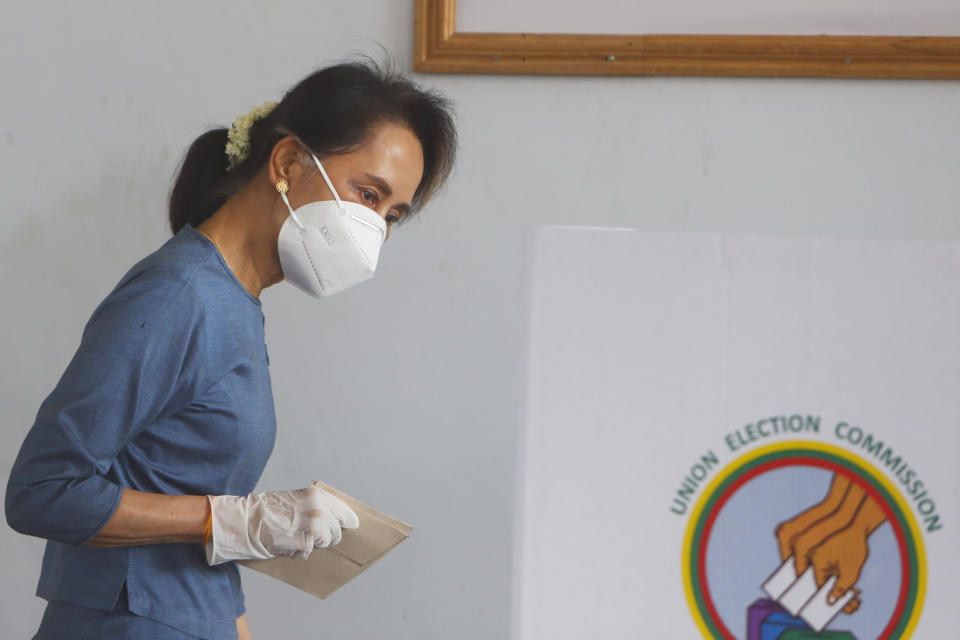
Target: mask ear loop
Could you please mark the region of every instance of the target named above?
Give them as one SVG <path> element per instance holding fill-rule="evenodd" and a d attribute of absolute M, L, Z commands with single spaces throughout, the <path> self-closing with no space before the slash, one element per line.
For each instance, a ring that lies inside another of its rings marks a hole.
<path fill-rule="evenodd" d="M 332 193 L 337 203 L 339 210 L 343 213 L 345 213 L 344 208 L 337 192 L 328 176 L 319 160 L 315 155 L 311 154 L 326 184 Z"/>
<path fill-rule="evenodd" d="M 290 204 L 285 190 L 279 190 L 280 195 L 288 210 L 291 217 L 301 230 L 305 230 L 305 227 L 299 219 Z"/>

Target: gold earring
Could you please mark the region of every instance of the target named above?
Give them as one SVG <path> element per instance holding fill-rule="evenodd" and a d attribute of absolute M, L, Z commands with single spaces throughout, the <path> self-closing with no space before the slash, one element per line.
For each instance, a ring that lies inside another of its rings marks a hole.
<path fill-rule="evenodd" d="M 283 194 L 287 193 L 289 189 L 289 186 L 286 180 L 281 178 L 277 181 L 276 186 L 277 191 Z"/>

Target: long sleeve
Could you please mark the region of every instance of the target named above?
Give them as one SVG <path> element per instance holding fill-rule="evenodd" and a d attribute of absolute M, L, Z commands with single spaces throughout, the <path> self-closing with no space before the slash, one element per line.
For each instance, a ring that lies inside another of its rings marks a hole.
<path fill-rule="evenodd" d="M 121 487 L 105 477 L 123 447 L 158 418 L 186 406 L 202 384 L 204 361 L 202 346 L 203 317 L 198 299 L 188 282 L 166 276 L 162 269 L 120 284 L 100 306 L 85 328 L 79 348 L 53 392 L 45 399 L 14 463 L 7 487 L 5 506 L 8 524 L 19 532 L 79 546 L 98 533 L 113 514 L 121 497 Z"/>

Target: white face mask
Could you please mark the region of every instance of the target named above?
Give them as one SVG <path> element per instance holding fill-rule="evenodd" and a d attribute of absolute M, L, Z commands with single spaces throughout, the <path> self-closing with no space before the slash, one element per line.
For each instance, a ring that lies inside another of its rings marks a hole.
<path fill-rule="evenodd" d="M 278 238 L 279 257 L 285 280 L 315 297 L 326 297 L 373 277 L 377 265 L 379 253 L 386 236 L 386 223 L 382 217 L 368 207 L 349 201 L 342 201 L 318 159 L 312 156 L 335 200 L 310 202 L 293 211 L 285 192 L 281 196 L 289 211 Z"/>

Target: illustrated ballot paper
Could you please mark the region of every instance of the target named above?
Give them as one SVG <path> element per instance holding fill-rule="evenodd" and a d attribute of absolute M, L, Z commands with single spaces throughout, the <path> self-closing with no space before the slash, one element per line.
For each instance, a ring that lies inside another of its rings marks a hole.
<path fill-rule="evenodd" d="M 271 576 L 298 588 L 319 598 L 325 598 L 364 571 L 409 536 L 412 526 L 386 515 L 319 481 L 311 484 L 343 500 L 359 516 L 360 528 L 353 530 L 344 530 L 340 544 L 313 551 L 307 559 L 281 557 L 265 560 L 237 561 L 238 564 Z"/>

